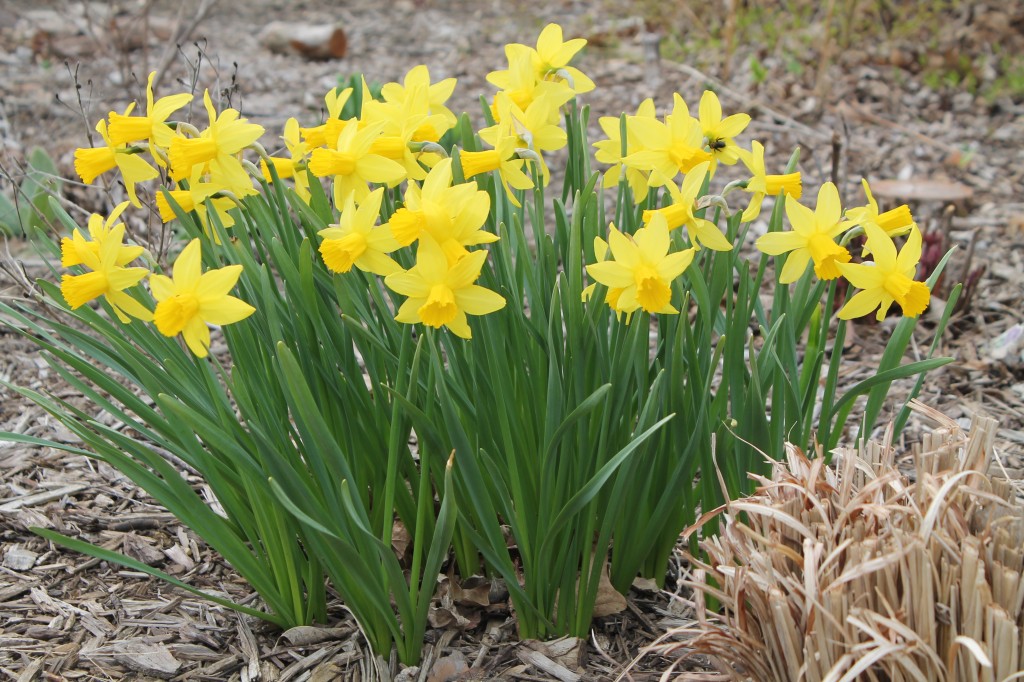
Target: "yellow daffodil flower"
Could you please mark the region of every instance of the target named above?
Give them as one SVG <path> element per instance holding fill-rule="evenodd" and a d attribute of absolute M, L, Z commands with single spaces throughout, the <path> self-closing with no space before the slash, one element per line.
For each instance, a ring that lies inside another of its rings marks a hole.
<path fill-rule="evenodd" d="M 802 276 L 809 261 L 813 260 L 816 275 L 823 280 L 830 280 L 841 276 L 838 264 L 850 262 L 850 255 L 847 249 L 836 243 L 835 239 L 851 226 L 850 222 L 842 220 L 842 213 L 838 191 L 834 184 L 827 182 L 818 191 L 816 207 L 814 211 L 794 200 L 785 202 L 786 212 L 793 229 L 785 232 L 772 232 L 762 236 L 756 242 L 757 248 L 768 255 L 790 254 L 780 274 L 779 282 L 783 284 L 792 283 Z"/>
<path fill-rule="evenodd" d="M 157 193 L 156 203 L 161 220 L 165 223 L 177 218 L 168 196 L 185 212 L 195 212 L 199 218 L 206 234 L 214 239 L 215 243 L 220 244 L 219 233 L 211 227 L 208 213 L 211 208 L 215 213 L 222 227 L 226 229 L 232 227 L 235 221 L 229 211 L 236 207 L 236 194 L 232 192 L 228 195 L 217 195 L 225 190 L 222 186 L 214 182 L 203 181 L 200 168 L 195 168 L 189 182 L 188 189 L 164 190 Z M 256 193 L 249 183 L 249 192 L 240 193 L 243 197 L 248 193 Z"/>
<path fill-rule="evenodd" d="M 630 132 L 628 125 L 626 131 L 626 148 L 623 152 L 621 136 L 621 119 L 617 117 L 601 117 L 598 122 L 608 139 L 595 142 L 595 159 L 599 162 L 612 165 L 604 174 L 604 187 L 613 187 L 619 184 L 622 171 L 624 158 L 643 149 L 635 133 Z M 625 176 L 633 195 L 635 202 L 639 203 L 646 199 L 649 190 L 648 181 L 649 171 L 627 166 L 625 170 Z M 653 99 L 647 98 L 639 105 L 635 116 L 656 120 L 656 109 Z"/>
<path fill-rule="evenodd" d="M 414 102 L 413 110 L 432 115 L 439 115 L 443 123 L 440 127 L 431 127 L 430 132 L 418 137 L 414 135 L 414 141 L 436 141 L 449 129 L 456 125 L 457 117 L 445 104 L 452 94 L 456 85 L 456 78 L 448 78 L 432 84 L 428 67 L 424 65 L 417 65 L 404 76 L 403 84 L 389 83 L 382 86 L 381 93 L 384 101 L 392 104 L 403 105 L 410 99 Z"/>
<path fill-rule="evenodd" d="M 146 91 L 146 115 L 130 116 L 132 106 L 123 115 L 111 111 L 109 131 L 112 144 L 123 144 L 136 141 L 147 141 L 166 150 L 174 136 L 174 131 L 166 123 L 166 119 L 173 113 L 193 100 L 192 94 L 184 93 L 167 96 L 154 101 L 153 84 L 156 72 L 149 73 Z"/>
<path fill-rule="evenodd" d="M 409 270 L 394 273 L 385 278 L 385 285 L 395 292 L 408 298 L 400 307 L 395 319 L 406 324 L 422 323 L 435 328 L 446 327 L 459 337 L 469 340 L 472 336 L 466 315 L 485 315 L 503 308 L 507 302 L 501 295 L 473 283 L 478 279 L 487 255 L 483 250 L 471 252 L 450 267 L 441 246 L 429 237 L 422 237 L 419 243 L 416 265 Z"/>
<path fill-rule="evenodd" d="M 516 146 L 533 150 L 541 160 L 541 167 L 545 186 L 550 181 L 550 171 L 543 159 L 543 153 L 555 151 L 566 146 L 567 136 L 564 130 L 551 120 L 557 121 L 559 109 L 565 102 L 557 94 L 551 93 L 545 94 L 533 100 L 525 111 L 521 109 L 503 92 L 498 92 L 494 100 L 499 112 L 498 122 L 493 126 L 480 130 L 478 135 L 486 142 L 496 147 L 499 139 L 506 136 L 515 137 Z"/>
<path fill-rule="evenodd" d="M 473 152 L 461 150 L 459 157 L 464 177 L 468 179 L 482 173 L 498 171 L 500 179 L 512 203 L 516 206 L 520 205 L 512 190 L 526 190 L 534 187 L 533 179 L 523 170 L 524 161 L 518 154 L 516 148 L 516 138 L 512 136 L 505 136 L 497 140 L 496 149 Z"/>
<path fill-rule="evenodd" d="M 865 206 L 846 209 L 846 218 L 853 223 L 861 225 L 872 224 L 878 226 L 890 237 L 902 236 L 911 232 L 916 225 L 908 205 L 904 204 L 884 212 L 880 212 L 878 205 L 872 194 L 867 179 L 862 179 L 862 184 L 868 202 Z"/>
<path fill-rule="evenodd" d="M 733 139 L 743 131 L 749 124 L 751 117 L 745 113 L 733 114 L 723 119 L 721 105 L 717 96 L 713 91 L 707 90 L 702 95 L 699 105 L 699 120 L 703 135 L 707 142 L 713 161 L 712 172 L 714 168 L 714 163 L 720 162 L 727 165 L 734 165 L 739 159 L 739 148 Z"/>
<path fill-rule="evenodd" d="M 143 253 L 144 249 L 140 246 L 127 246 L 123 244 L 125 229 L 124 223 L 114 223 L 127 205 L 127 201 L 117 206 L 105 222 L 99 214 L 93 214 L 89 221 L 89 233 L 92 240 L 86 240 L 79 230 L 75 229 L 71 237 L 62 239 L 62 266 L 69 267 L 80 265 L 85 266 L 90 272 L 75 275 L 63 274 L 60 291 L 72 309 L 77 309 L 89 301 L 103 296 L 122 323 L 128 323 L 131 317 L 147 321 L 152 319 L 152 313 L 123 290 L 137 284 L 150 273 L 145 267 L 123 267 Z"/>
<path fill-rule="evenodd" d="M 481 229 L 490 211 L 490 199 L 487 192 L 481 191 L 474 182 L 451 186 L 451 159 L 443 159 L 432 169 L 421 187 L 411 182 L 404 196 L 404 206 L 395 211 L 388 224 L 394 237 L 400 245 L 406 246 L 417 240 L 421 234 L 427 234 L 441 246 L 451 265 L 468 253 L 465 247 L 497 241 L 498 236 Z"/>
<path fill-rule="evenodd" d="M 763 200 L 766 195 L 777 196 L 783 193 L 799 201 L 802 195 L 802 184 L 800 172 L 781 175 L 767 175 L 764 157 L 764 148 L 762 144 L 755 140 L 750 151 L 743 149 L 738 150 L 739 156 L 753 176 L 747 183 L 745 190 L 753 194 L 750 202 L 741 217 L 741 222 L 749 222 L 756 219 L 760 213 Z"/>
<path fill-rule="evenodd" d="M 357 204 L 371 194 L 367 183 L 377 183 L 395 186 L 407 177 L 405 168 L 394 160 L 369 152 L 384 126 L 384 122 L 378 122 L 361 129 L 358 119 L 349 119 L 344 125 L 334 148 L 318 148 L 313 150 L 309 166 L 310 171 L 317 177 L 331 177 L 333 182 L 333 194 L 336 207 L 344 206 L 351 195 Z"/>
<path fill-rule="evenodd" d="M 309 182 L 306 170 L 309 153 L 309 147 L 307 143 L 300 140 L 300 128 L 297 120 L 293 117 L 286 121 L 282 137 L 286 148 L 289 153 L 289 157 L 269 157 L 279 178 L 293 178 L 295 192 L 304 202 L 308 203 L 310 198 Z M 267 182 L 274 181 L 266 161 L 261 159 L 261 169 Z"/>
<path fill-rule="evenodd" d="M 629 155 L 622 162 L 628 167 L 651 172 L 648 182 L 651 187 L 673 181 L 680 172 L 687 173 L 696 166 L 713 158 L 703 147 L 703 134 L 699 121 L 690 116 L 685 101 L 675 93 L 673 113 L 667 116 L 665 122 L 645 117 L 627 117 L 628 134 L 635 135 L 642 149 Z"/>
<path fill-rule="evenodd" d="M 328 114 L 323 124 L 309 128 L 300 128 L 300 132 L 308 148 L 325 147 L 332 148 L 336 146 L 337 138 L 345 124 L 341 117 L 344 106 L 353 93 L 352 87 L 339 90 L 335 88 L 327 92 L 324 99 Z"/>
<path fill-rule="evenodd" d="M 353 196 L 349 196 L 339 218 L 339 223 L 320 231 L 319 235 L 323 237 L 319 250 L 329 270 L 336 273 L 347 273 L 354 266 L 361 270 L 383 276 L 399 271 L 401 267 L 387 255 L 400 247 L 387 226 L 374 227 L 379 215 L 384 189 L 378 188 L 369 194 L 357 208 Z"/>
<path fill-rule="evenodd" d="M 595 86 L 591 79 L 569 64 L 578 52 L 585 47 L 587 40 L 579 38 L 563 41 L 563 32 L 560 25 L 552 23 L 544 27 L 538 38 L 536 48 L 514 43 L 506 46 L 506 53 L 510 63 L 521 54 L 529 54 L 533 75 L 538 81 L 549 80 L 564 81 L 575 93 L 580 94 L 592 91 Z"/>
<path fill-rule="evenodd" d="M 920 230 L 915 225 L 911 227 L 907 242 L 898 253 L 891 237 L 881 228 L 875 224 L 868 222 L 863 225 L 867 237 L 868 247 L 874 258 L 874 262 L 861 264 L 839 263 L 838 267 L 844 277 L 854 286 L 862 290 L 847 301 L 837 315 L 842 319 L 850 319 L 866 315 L 877 308 L 877 320 L 883 320 L 893 302 L 899 304 L 905 316 L 916 317 L 926 309 L 930 300 L 930 291 L 925 283 L 913 281 L 921 257 L 922 241 Z"/>
<path fill-rule="evenodd" d="M 563 80 L 554 81 L 538 78 L 533 65 L 532 47 L 508 45 L 506 49 L 509 65 L 509 70 L 491 72 L 487 77 L 488 82 L 496 86 L 503 92 L 522 110 L 526 110 L 534 100 L 545 94 L 552 94 L 567 101 L 576 94 Z M 494 104 L 491 109 L 494 120 L 500 120 L 500 113 Z"/>
<path fill-rule="evenodd" d="M 701 246 L 717 251 L 729 251 L 734 247 L 713 222 L 694 216 L 697 198 L 710 167 L 710 162 L 704 162 L 689 171 L 678 189 L 673 182 L 666 183 L 673 203 L 663 208 L 644 211 L 642 218 L 645 223 L 649 222 L 656 213 L 665 216 L 669 231 L 685 226 L 695 247 L 699 250 Z"/>
<path fill-rule="evenodd" d="M 140 150 L 130 148 L 126 145 L 114 144 L 109 137 L 106 120 L 100 120 L 95 128 L 105 143 L 104 147 L 80 148 L 75 151 L 74 158 L 75 170 L 85 184 L 90 184 L 100 175 L 116 167 L 120 172 L 131 204 L 137 207 L 143 206 L 137 196 L 135 187 L 137 183 L 153 179 L 159 177 L 159 172 L 138 153 Z"/>
<path fill-rule="evenodd" d="M 194 168 L 199 167 L 203 174 L 214 174 L 221 178 L 218 183 L 232 187 L 251 186 L 251 180 L 237 157 L 238 153 L 261 137 L 265 128 L 256 124 L 250 124 L 233 108 L 224 109 L 218 116 L 207 89 L 204 93 L 204 103 L 210 122 L 209 127 L 196 138 L 175 137 L 170 141 L 168 155 L 171 166 L 171 177 L 176 181 L 192 176 Z"/>
<path fill-rule="evenodd" d="M 630 313 L 641 308 L 649 313 L 675 314 L 679 311 L 671 305 L 671 283 L 685 271 L 694 258 L 695 248 L 669 254 L 670 240 L 667 222 L 663 215 L 655 214 L 647 226 L 638 230 L 631 239 L 610 225 L 608 244 L 612 254 L 612 259 L 588 265 L 587 272 L 595 281 L 608 287 L 609 291 L 620 290 L 616 301 L 609 300 L 609 304 L 618 312 Z"/>
<path fill-rule="evenodd" d="M 248 317 L 255 311 L 253 307 L 228 293 L 235 285 L 242 272 L 242 265 L 230 265 L 203 273 L 201 263 L 201 245 L 199 239 L 193 239 L 181 252 L 174 263 L 171 277 L 155 274 L 150 277 L 150 287 L 157 304 L 153 318 L 159 333 L 172 338 L 180 333 L 189 349 L 198 357 L 203 358 L 209 354 L 210 332 L 208 324 L 225 325 L 240 321 Z"/>

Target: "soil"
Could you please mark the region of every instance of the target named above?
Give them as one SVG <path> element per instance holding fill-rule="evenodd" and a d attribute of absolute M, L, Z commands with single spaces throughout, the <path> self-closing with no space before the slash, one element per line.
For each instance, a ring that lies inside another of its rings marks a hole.
<path fill-rule="evenodd" d="M 939 299 L 958 281 L 968 286 L 937 351 L 956 361 L 928 376 L 919 399 L 966 425 L 978 411 L 1001 420 L 996 444 L 1009 477 L 1024 476 L 1024 363 L 1020 346 L 1007 353 L 1004 334 L 1024 321 L 1024 109 L 1019 92 L 996 89 L 1001 74 L 979 70 L 977 89 L 933 77 L 951 51 L 980 63 L 992 44 L 1024 54 L 1024 10 L 995 3 L 954 3 L 929 43 L 918 33 L 893 31 L 882 41 L 836 37 L 819 27 L 832 18 L 814 9 L 802 27 L 773 45 L 745 41 L 736 26 L 730 40 L 711 40 L 730 19 L 682 2 L 676 16 L 652 3 L 403 0 L 394 3 L 263 0 L 94 3 L 2 0 L 0 12 L 0 175 L 18 178 L 29 150 L 40 145 L 55 159 L 64 178 L 73 178 L 73 149 L 84 145 L 90 122 L 142 95 L 148 70 L 167 64 L 160 93 L 204 87 L 268 129 L 265 145 L 273 149 L 286 116 L 320 121 L 324 92 L 349 74 L 365 73 L 372 82 L 398 80 L 415 64 L 426 63 L 435 79 L 455 76 L 460 82 L 450 107 L 477 114 L 480 94 L 492 92 L 483 76 L 504 65 L 503 44 L 531 41 L 549 20 L 592 42 L 577 64 L 598 86 L 584 98 L 596 117 L 631 111 L 648 95 L 663 109 L 679 91 L 694 109 L 704 87 L 716 88 L 727 112 L 741 110 L 754 116 L 746 137 L 771 140 L 769 167 L 799 145 L 805 187 L 836 179 L 847 202 L 861 202 L 860 177 L 901 182 L 893 193 L 907 192 L 907 181 L 939 182 L 939 195 L 911 201 L 918 223 L 940 247 L 956 246 Z M 484 619 L 474 630 L 432 629 L 421 674 L 401 673 L 396 662 L 375 659 L 340 606 L 329 630 L 281 634 L 136 572 L 56 549 L 27 530 L 31 525 L 53 528 L 152 563 L 196 586 L 248 599 L 249 589 L 191 533 L 151 503 L 120 473 L 83 455 L 0 442 L 0 671 L 13 680 L 105 679 L 312 680 L 347 679 L 558 679 L 529 663 L 506 614 Z M 585 679 L 614 679 L 647 642 L 686 619 L 686 605 L 658 591 L 633 591 L 627 611 L 596 622 L 592 642 L 583 642 Z M 344 58 L 321 61 L 268 52 L 257 35 L 270 20 L 343 27 L 348 48 Z M 0 378 L 12 384 L 80 401 L 77 391 L 49 369 L 35 348 L 0 324 Z M 6 387 L 0 389 L 0 429 L 70 443 L 76 440 L 37 406 Z M 849 381 L 871 375 L 894 319 L 857 323 L 848 339 Z M 6 299 L 23 298 L 25 279 L 54 276 L 25 243 L 11 238 L 0 293 Z M 119 200 L 124 188 L 68 184 L 65 195 L 88 211 L 104 211 Z M 630 673 L 634 679 L 655 679 L 671 662 L 649 656 Z M 936 320 L 926 314 L 915 339 L 918 353 L 930 345 Z M 475 665 L 455 678 L 441 675 L 457 652 Z M 205 4 L 211 10 L 186 36 L 179 33 Z M 913 421 L 903 436 L 912 442 L 926 425 Z M 959 185 L 971 190 L 968 200 L 946 200 Z M 11 194 L 11 183 L 0 176 L 0 191 Z M 735 3 L 750 12 L 766 3 Z M 859 9 L 869 22 L 875 7 Z M 893 398 L 910 389 L 900 383 Z"/>

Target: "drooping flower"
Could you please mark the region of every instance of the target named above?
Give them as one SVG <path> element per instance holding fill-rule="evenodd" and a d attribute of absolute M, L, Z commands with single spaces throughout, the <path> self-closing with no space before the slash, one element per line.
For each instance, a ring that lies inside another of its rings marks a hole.
<path fill-rule="evenodd" d="M 665 183 L 673 202 L 669 206 L 658 209 L 644 211 L 642 218 L 645 223 L 649 222 L 656 213 L 665 216 L 669 231 L 685 226 L 696 248 L 703 246 L 716 251 L 729 251 L 734 247 L 713 222 L 694 215 L 698 195 L 709 170 L 710 162 L 705 162 L 688 171 L 679 189 L 673 182 Z"/>
<path fill-rule="evenodd" d="M 751 152 L 741 148 L 738 153 L 741 159 L 753 176 L 746 184 L 745 190 L 753 195 L 741 218 L 741 222 L 749 222 L 755 220 L 760 213 L 763 200 L 766 195 L 777 196 L 783 193 L 799 201 L 802 195 L 802 184 L 800 172 L 781 175 L 767 175 L 764 157 L 764 148 L 762 144 L 755 140 L 752 144 Z"/>
<path fill-rule="evenodd" d="M 146 114 L 138 116 L 130 116 L 132 106 L 122 115 L 112 111 L 109 116 L 110 120 L 109 133 L 112 143 L 116 145 L 137 141 L 148 141 L 157 146 L 166 149 L 174 135 L 172 128 L 166 124 L 167 117 L 193 100 L 192 94 L 184 93 L 166 96 L 154 101 L 153 84 L 156 72 L 149 73 L 146 91 Z"/>
<path fill-rule="evenodd" d="M 854 286 L 861 290 L 848 300 L 838 314 L 841 319 L 850 319 L 866 315 L 877 308 L 877 320 L 883 320 L 893 302 L 899 304 L 905 316 L 916 317 L 926 309 L 930 300 L 930 292 L 926 284 L 914 280 L 921 254 L 922 240 L 920 230 L 912 225 L 906 244 L 898 253 L 891 237 L 881 228 L 873 223 L 868 222 L 863 225 L 867 238 L 867 244 L 875 262 L 859 264 L 839 263 L 838 267 L 844 277 Z"/>
<path fill-rule="evenodd" d="M 74 156 L 75 170 L 85 184 L 90 184 L 100 175 L 115 168 L 119 169 L 131 203 L 138 208 L 142 205 L 137 196 L 135 187 L 137 183 L 153 179 L 159 177 L 159 171 L 141 156 L 141 150 L 132 148 L 126 145 L 114 144 L 109 137 L 106 120 L 100 120 L 95 128 L 105 143 L 102 147 L 76 149 Z"/>
<path fill-rule="evenodd" d="M 442 249 L 432 238 L 425 236 L 419 242 L 416 265 L 409 270 L 394 273 L 385 278 L 385 285 L 396 293 L 409 297 L 400 307 L 395 319 L 406 324 L 422 323 L 435 328 L 446 327 L 459 337 L 469 339 L 472 335 L 466 315 L 485 315 L 503 308 L 506 302 L 504 298 L 495 292 L 475 284 L 488 254 L 483 250 L 471 252 L 451 266 Z"/>
<path fill-rule="evenodd" d="M 202 272 L 200 240 L 194 238 L 181 252 L 174 263 L 171 277 L 155 274 L 150 277 L 150 287 L 157 304 L 153 318 L 159 332 L 169 338 L 181 333 L 189 349 L 198 357 L 203 358 L 208 355 L 210 344 L 209 324 L 224 325 L 240 321 L 250 316 L 255 310 L 252 306 L 229 294 L 242 273 L 242 265 L 231 265 Z"/>
<path fill-rule="evenodd" d="M 356 118 L 346 121 L 333 148 L 317 148 L 312 151 L 309 169 L 316 177 L 332 177 L 335 206 L 344 206 L 349 196 L 353 197 L 358 205 L 370 194 L 368 183 L 378 183 L 393 186 L 401 182 L 406 176 L 406 169 L 395 161 L 369 151 L 385 125 L 380 121 L 360 129 L 360 123 Z"/>
<path fill-rule="evenodd" d="M 792 283 L 802 276 L 809 262 L 813 260 L 815 272 L 821 280 L 836 279 L 841 274 L 837 264 L 850 262 L 850 254 L 846 248 L 836 243 L 835 239 L 851 226 L 850 222 L 842 220 L 842 213 L 838 191 L 834 184 L 827 182 L 818 191 L 816 207 L 814 211 L 794 200 L 785 202 L 786 212 L 793 229 L 785 232 L 772 232 L 762 236 L 756 242 L 757 248 L 768 255 L 790 254 L 779 276 L 780 284 Z"/>
<path fill-rule="evenodd" d="M 387 226 L 375 226 L 380 210 L 384 189 L 378 187 L 357 208 L 353 196 L 349 196 L 342 210 L 338 223 L 320 231 L 319 235 L 323 237 L 319 250 L 329 270 L 338 273 L 348 272 L 354 266 L 361 270 L 383 276 L 399 271 L 401 267 L 387 255 L 400 247 Z"/>
<path fill-rule="evenodd" d="M 203 181 L 200 169 L 195 169 L 191 178 L 187 189 L 162 190 L 156 194 L 156 203 L 161 220 L 166 223 L 177 217 L 168 197 L 178 204 L 184 212 L 196 212 L 206 234 L 214 239 L 215 243 L 220 244 L 219 232 L 210 224 L 209 211 L 213 209 L 222 227 L 226 229 L 234 225 L 234 217 L 228 212 L 236 206 L 236 194 L 228 190 L 231 194 L 221 194 L 226 190 L 214 181 Z"/>
<path fill-rule="evenodd" d="M 145 267 L 124 267 L 144 252 L 142 246 L 127 246 L 123 244 L 125 229 L 124 223 L 114 223 L 127 205 L 126 201 L 117 206 L 105 222 L 99 214 L 93 214 L 89 221 L 89 233 L 92 240 L 86 240 L 79 230 L 75 229 L 71 237 L 62 239 L 62 266 L 68 267 L 83 265 L 91 271 L 77 275 L 63 274 L 60 291 L 72 309 L 77 309 L 89 301 L 103 296 L 121 322 L 128 323 L 131 317 L 147 321 L 152 319 L 152 313 L 123 290 L 137 284 L 150 273 Z"/>
<path fill-rule="evenodd" d="M 608 243 L 613 259 L 588 265 L 587 272 L 596 281 L 608 287 L 610 291 L 616 289 L 620 291 L 616 300 L 608 302 L 618 312 L 630 313 L 642 309 L 649 313 L 675 314 L 679 311 L 671 305 L 671 283 L 684 272 L 693 260 L 696 250 L 692 248 L 669 254 L 671 242 L 667 223 L 663 215 L 655 214 L 647 226 L 638 230 L 632 237 L 628 237 L 614 227 L 610 226 Z"/>

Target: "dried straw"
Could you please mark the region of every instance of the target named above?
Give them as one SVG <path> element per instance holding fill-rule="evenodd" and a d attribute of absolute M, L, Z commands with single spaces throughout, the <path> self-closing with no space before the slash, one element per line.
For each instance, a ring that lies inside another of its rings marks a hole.
<path fill-rule="evenodd" d="M 691 559 L 698 614 L 695 627 L 675 629 L 648 651 L 667 656 L 707 655 L 720 673 L 714 679 L 792 682 L 912 681 L 1003 682 L 1019 678 L 1024 662 L 1024 507 L 1014 499 L 1009 483 L 986 474 L 993 455 L 995 420 L 976 417 L 966 435 L 955 422 L 918 403 L 915 408 L 940 424 L 914 453 L 915 476 L 905 476 L 896 469 L 894 448 L 873 442 L 859 449 L 839 449 L 835 466 L 824 466 L 791 445 L 770 479 L 758 478 L 759 487 L 754 496 L 724 505 L 722 532 L 701 542 L 707 560 Z M 680 673 L 678 679 L 699 679 L 692 673 Z M 707 609 L 717 601 L 719 614 Z"/>

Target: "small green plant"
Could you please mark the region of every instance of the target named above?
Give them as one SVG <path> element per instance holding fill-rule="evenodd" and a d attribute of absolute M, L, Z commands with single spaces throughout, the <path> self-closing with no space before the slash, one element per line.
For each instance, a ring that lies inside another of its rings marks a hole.
<path fill-rule="evenodd" d="M 59 224 L 50 202 L 50 197 L 59 197 L 63 183 L 54 162 L 45 150 L 37 147 L 29 151 L 23 173 L 8 176 L 14 191 L 13 199 L 0 192 L 0 232 L 8 236 L 34 236 L 39 234 L 46 235 Z"/>

